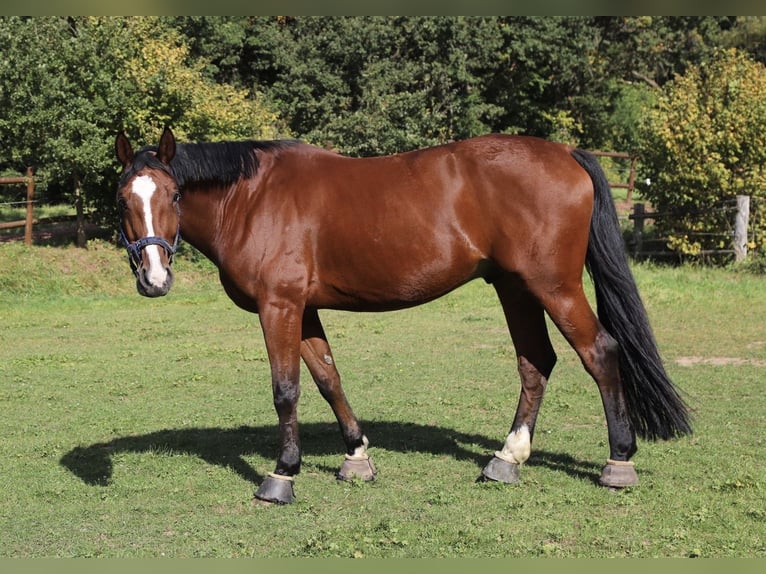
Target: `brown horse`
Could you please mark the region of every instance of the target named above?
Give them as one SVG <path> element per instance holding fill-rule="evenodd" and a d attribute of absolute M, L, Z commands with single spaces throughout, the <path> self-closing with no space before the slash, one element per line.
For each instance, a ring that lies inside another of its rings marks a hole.
<path fill-rule="evenodd" d="M 349 158 L 295 141 L 256 141 L 178 144 L 168 128 L 157 146 L 134 151 L 124 133 L 116 138 L 116 154 L 123 167 L 117 195 L 122 233 L 141 295 L 154 297 L 166 294 L 172 285 L 171 261 L 179 235 L 217 264 L 225 291 L 240 308 L 259 314 L 270 364 L 274 404 L 278 415 L 279 454 L 274 472 L 269 474 L 255 495 L 260 500 L 287 504 L 294 499 L 293 482 L 302 465 L 297 416 L 301 357 L 336 416 L 346 445 L 346 458 L 337 476 L 372 480 L 376 472 L 367 452 L 368 442 L 341 388 L 340 378 L 318 314 L 321 308 L 381 312 L 428 302 L 473 279 L 482 278 L 496 289 L 516 351 L 522 388 L 517 411 L 504 444 L 482 471 L 481 479 L 517 482 L 520 466 L 528 457 L 543 393 L 556 360 L 544 317 L 546 312 L 576 352 L 599 388 L 608 427 L 609 457 L 599 480 L 602 485 L 618 488 L 638 483 L 630 458 L 636 451 L 636 434 L 648 439 L 668 439 L 691 431 L 687 408 L 664 370 L 645 310 L 627 261 L 608 183 L 594 157 L 586 152 L 536 138 L 493 135 L 392 156 L 366 159 Z M 595 283 L 598 316 L 592 311 L 582 288 L 584 265 Z"/>

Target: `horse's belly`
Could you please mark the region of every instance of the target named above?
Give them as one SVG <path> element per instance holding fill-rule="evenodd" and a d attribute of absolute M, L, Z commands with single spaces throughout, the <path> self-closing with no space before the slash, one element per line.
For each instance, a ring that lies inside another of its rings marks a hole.
<path fill-rule="evenodd" d="M 459 260 L 438 258 L 424 259 L 415 264 L 412 260 L 395 264 L 389 262 L 359 266 L 350 265 L 341 270 L 326 274 L 325 280 L 320 282 L 321 288 L 317 290 L 317 306 L 351 310 L 393 310 L 415 306 L 436 299 L 472 279 L 483 275 L 486 266 L 480 258 L 470 258 L 464 257 Z"/>

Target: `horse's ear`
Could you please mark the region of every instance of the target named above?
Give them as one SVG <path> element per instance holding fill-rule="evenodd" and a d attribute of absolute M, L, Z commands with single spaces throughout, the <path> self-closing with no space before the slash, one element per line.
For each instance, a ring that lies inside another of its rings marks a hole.
<path fill-rule="evenodd" d="M 166 126 L 160 139 L 157 155 L 158 159 L 168 166 L 175 155 L 176 147 L 175 138 L 170 128 Z"/>
<path fill-rule="evenodd" d="M 115 143 L 115 149 L 116 155 L 122 166 L 125 167 L 129 166 L 133 161 L 134 157 L 134 153 L 131 145 L 123 130 L 117 136 Z"/>

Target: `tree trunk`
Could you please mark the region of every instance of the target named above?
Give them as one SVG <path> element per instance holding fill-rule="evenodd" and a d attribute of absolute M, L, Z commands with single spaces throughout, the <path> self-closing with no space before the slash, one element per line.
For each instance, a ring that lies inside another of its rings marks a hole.
<path fill-rule="evenodd" d="M 76 246 L 80 248 L 86 248 L 87 244 L 87 240 L 85 228 L 85 220 L 83 206 L 82 190 L 79 176 L 75 175 L 75 205 L 77 221 L 76 222 Z"/>

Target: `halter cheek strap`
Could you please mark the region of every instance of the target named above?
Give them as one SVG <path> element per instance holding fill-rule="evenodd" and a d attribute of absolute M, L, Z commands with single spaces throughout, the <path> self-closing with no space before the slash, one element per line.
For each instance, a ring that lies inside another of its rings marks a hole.
<path fill-rule="evenodd" d="M 120 238 L 127 250 L 130 264 L 133 274 L 137 277 L 139 268 L 141 264 L 141 252 L 150 245 L 159 245 L 166 251 L 168 258 L 168 262 L 172 263 L 173 257 L 177 250 L 180 234 L 180 225 L 177 230 L 174 241 L 172 245 L 162 237 L 152 236 L 141 238 L 132 243 L 128 241 L 121 225 L 119 231 Z"/>

